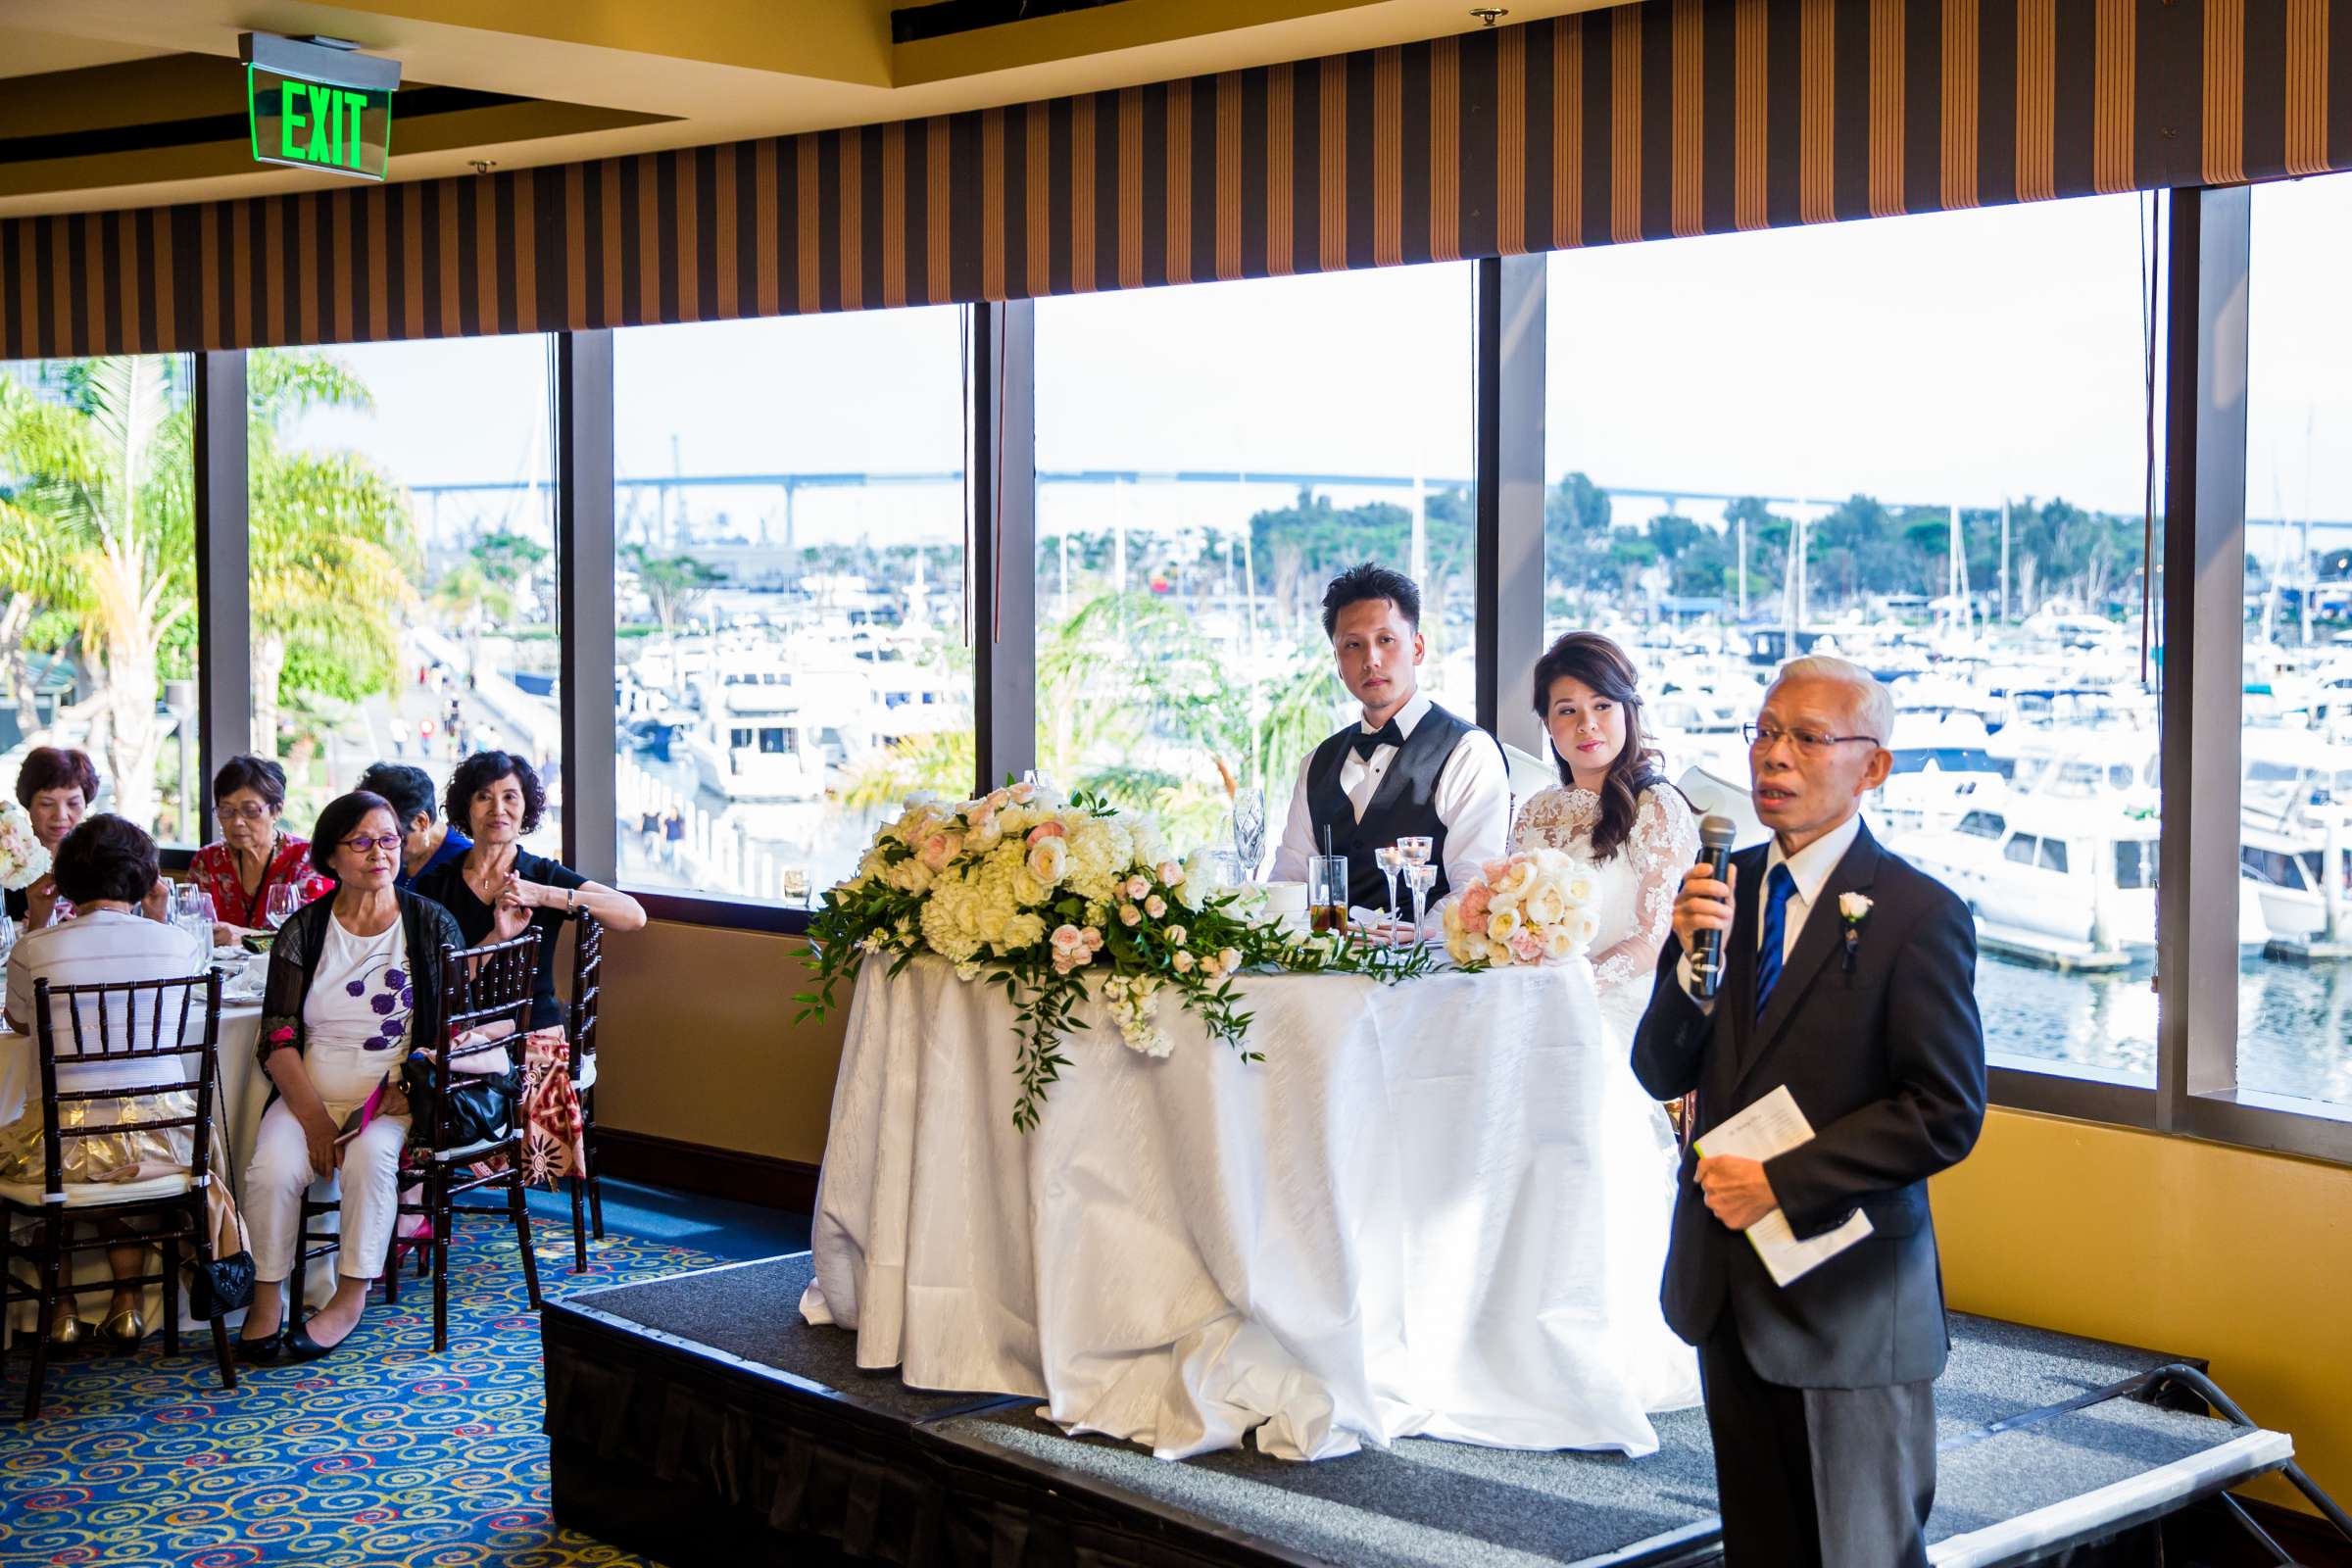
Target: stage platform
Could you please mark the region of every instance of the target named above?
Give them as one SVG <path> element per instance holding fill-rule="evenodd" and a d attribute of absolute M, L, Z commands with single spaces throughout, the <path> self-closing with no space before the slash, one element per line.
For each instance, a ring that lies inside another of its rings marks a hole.
<path fill-rule="evenodd" d="M 1036 1398 L 910 1391 L 893 1373 L 858 1369 L 851 1333 L 802 1324 L 796 1307 L 811 1269 L 806 1253 L 550 1298 L 543 1313 L 555 1510 L 561 1522 L 671 1564 L 831 1561 L 1015 1565 L 1362 1564 L 1403 1568 L 1682 1565 L 1718 1560 L 1712 1456 L 1700 1412 L 1658 1417 L 1659 1452 L 1639 1461 L 1608 1454 L 1508 1451 L 1419 1439 L 1319 1464 L 1291 1464 L 1240 1449 L 1171 1464 L 1126 1443 L 1067 1437 L 1036 1416 Z M 1933 1561 L 1947 1568 L 2029 1562 L 2097 1542 L 2115 1561 L 2156 1561 L 2153 1519 L 2289 1461 L 2289 1439 L 2210 1415 L 2165 1372 L 2195 1360 L 1985 1320 L 1955 1316 L 1952 1364 L 1937 1386 L 1942 1476 L 1930 1534 Z"/>

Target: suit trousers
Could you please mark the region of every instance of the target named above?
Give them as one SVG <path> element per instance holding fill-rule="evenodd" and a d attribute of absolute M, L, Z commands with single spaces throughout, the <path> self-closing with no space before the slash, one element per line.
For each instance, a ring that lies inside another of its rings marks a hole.
<path fill-rule="evenodd" d="M 1799 1389 L 1767 1382 L 1749 1363 L 1729 1305 L 1699 1349 L 1701 1377 L 1715 1458 L 1727 1568 L 1927 1568 L 1924 1533 L 1936 1488 L 1936 1423 L 1932 1381 L 1854 1389 Z"/>

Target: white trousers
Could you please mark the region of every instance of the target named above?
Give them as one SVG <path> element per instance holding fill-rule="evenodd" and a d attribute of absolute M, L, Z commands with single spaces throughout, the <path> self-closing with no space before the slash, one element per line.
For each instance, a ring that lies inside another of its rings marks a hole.
<path fill-rule="evenodd" d="M 344 1148 L 341 1170 L 315 1184 L 322 1200 L 341 1198 L 339 1273 L 346 1278 L 372 1279 L 382 1274 L 396 1218 L 399 1157 L 410 1132 L 410 1116 L 378 1116 Z M 246 1175 L 244 1210 L 258 1280 L 276 1283 L 288 1279 L 299 1243 L 300 1209 L 305 1194 L 315 1187 L 307 1141 L 300 1122 L 282 1100 L 269 1104 L 256 1137 L 254 1153 Z"/>

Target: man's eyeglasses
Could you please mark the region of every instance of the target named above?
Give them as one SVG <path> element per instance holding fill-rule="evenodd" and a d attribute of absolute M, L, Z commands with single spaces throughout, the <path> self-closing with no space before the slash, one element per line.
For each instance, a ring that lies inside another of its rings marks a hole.
<path fill-rule="evenodd" d="M 359 835 L 342 841 L 344 846 L 364 855 L 374 849 L 381 849 L 388 852 L 398 852 L 404 843 L 404 838 L 396 833 L 376 836 Z"/>
<path fill-rule="evenodd" d="M 1742 733 L 1753 752 L 1765 752 L 1785 739 L 1792 743 L 1801 755 L 1819 756 L 1835 745 L 1848 743 L 1881 744 L 1877 737 L 1862 735 L 1830 735 L 1807 729 L 1784 729 L 1778 726 L 1749 723 L 1742 726 Z"/>
<path fill-rule="evenodd" d="M 216 817 L 224 822 L 234 821 L 257 822 L 268 820 L 272 814 L 270 808 L 265 805 L 255 803 L 239 806 L 216 806 Z"/>

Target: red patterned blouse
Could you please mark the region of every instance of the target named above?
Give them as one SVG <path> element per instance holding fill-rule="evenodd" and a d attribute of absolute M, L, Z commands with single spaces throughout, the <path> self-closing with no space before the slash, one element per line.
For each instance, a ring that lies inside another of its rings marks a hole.
<path fill-rule="evenodd" d="M 271 886 L 292 884 L 304 905 L 332 891 L 334 883 L 311 865 L 308 841 L 281 833 L 258 887 L 249 898 L 239 879 L 231 850 L 223 843 L 209 844 L 193 854 L 188 878 L 212 896 L 218 920 L 245 929 L 267 929 L 268 895 Z"/>

